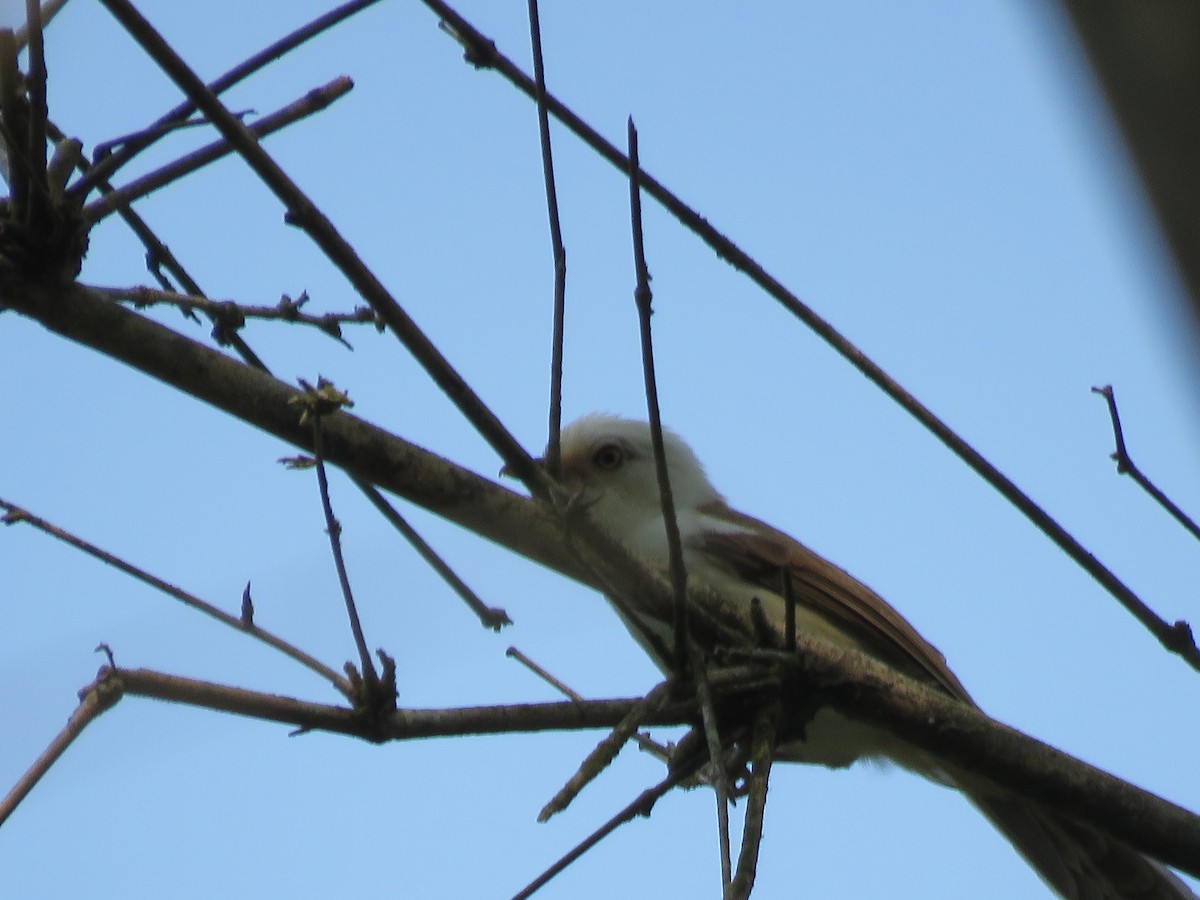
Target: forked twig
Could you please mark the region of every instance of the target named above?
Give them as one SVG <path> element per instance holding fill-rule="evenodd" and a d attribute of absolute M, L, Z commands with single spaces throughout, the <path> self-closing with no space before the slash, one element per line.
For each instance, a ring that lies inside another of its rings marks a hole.
<path fill-rule="evenodd" d="M 1200 526 L 1151 481 L 1132 460 L 1127 450 L 1113 388 L 1110 384 L 1103 387 L 1093 387 L 1091 391 L 1105 398 L 1110 413 L 1115 441 L 1115 451 L 1109 456 L 1115 461 L 1118 474 L 1127 474 L 1188 531 L 1200 541 Z"/>
<path fill-rule="evenodd" d="M 378 0 L 353 0 L 333 9 L 280 39 L 232 68 L 212 82 L 209 86 L 213 94 L 220 94 L 287 53 L 358 12 L 375 4 Z M 167 131 L 155 129 L 185 120 L 198 108 L 190 100 L 186 100 L 154 122 L 141 139 L 123 144 L 121 148 L 99 160 L 84 176 L 71 187 L 71 192 L 81 199 L 95 187 L 100 186 L 121 167 L 164 135 Z"/>
<path fill-rule="evenodd" d="M 1 521 L 8 525 L 24 522 L 158 590 L 182 603 L 258 640 L 279 651 L 322 677 L 348 698 L 352 694 L 348 680 L 306 652 L 243 617 L 235 616 L 159 578 L 8 501 L 0 499 L 0 505 L 6 512 Z"/>
<path fill-rule="evenodd" d="M 1027 494 L 828 322 L 769 273 L 745 251 L 648 173 L 640 172 L 643 189 L 734 268 L 742 272 L 899 405 L 1015 507 L 1154 634 L 1163 645 L 1200 672 L 1200 648 L 1173 628 L 1165 631 L 1141 611 L 1145 605 L 1138 596 Z M 422 0 L 440 19 L 440 27 L 464 47 L 464 58 L 476 68 L 492 68 L 530 99 L 536 96 L 534 81 L 444 0 Z M 629 158 L 553 95 L 546 93 L 547 110 L 603 158 L 623 173 L 629 172 Z"/>
<path fill-rule="evenodd" d="M 208 144 L 101 197 L 84 208 L 84 219 L 92 224 L 150 194 L 233 152 L 228 141 L 220 140 Z M 349 77 L 341 76 L 322 86 L 308 91 L 304 96 L 272 113 L 261 117 L 246 127 L 255 137 L 263 138 L 328 107 L 351 90 L 354 84 Z"/>

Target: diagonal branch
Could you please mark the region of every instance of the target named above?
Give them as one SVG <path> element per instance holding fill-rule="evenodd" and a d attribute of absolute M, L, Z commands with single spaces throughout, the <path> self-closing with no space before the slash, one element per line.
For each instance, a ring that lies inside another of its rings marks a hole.
<path fill-rule="evenodd" d="M 93 224 L 136 201 L 231 153 L 233 149 L 226 140 L 218 140 L 194 151 L 109 193 L 85 207 L 83 216 L 87 222 Z M 353 82 L 348 77 L 339 76 L 326 84 L 307 92 L 304 96 L 273 113 L 260 117 L 247 128 L 257 138 L 266 137 L 304 118 L 327 108 L 353 88 Z"/>

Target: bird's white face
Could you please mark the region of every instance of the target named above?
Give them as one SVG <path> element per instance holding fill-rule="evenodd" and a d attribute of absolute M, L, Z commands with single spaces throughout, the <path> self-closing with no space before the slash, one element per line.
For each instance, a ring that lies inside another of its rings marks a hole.
<path fill-rule="evenodd" d="M 647 423 L 601 414 L 592 414 L 577 420 L 562 430 L 562 481 L 569 489 L 578 491 L 593 517 L 608 531 L 641 555 L 652 560 L 666 560 L 666 545 L 650 430 Z M 722 500 L 721 496 L 709 482 L 702 466 L 690 448 L 674 433 L 664 432 L 665 456 L 680 527 L 685 535 L 700 506 Z"/>

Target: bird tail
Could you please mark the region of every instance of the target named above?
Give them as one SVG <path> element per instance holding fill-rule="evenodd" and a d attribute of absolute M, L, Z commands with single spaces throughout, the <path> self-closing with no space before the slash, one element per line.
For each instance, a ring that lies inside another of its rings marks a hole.
<path fill-rule="evenodd" d="M 1068 900 L 1196 900 L 1196 895 L 1167 868 L 1095 829 L 1055 814 L 1042 807 L 1020 798 L 998 794 L 969 792 L 969 799 L 1013 845 L 1051 888 Z"/>

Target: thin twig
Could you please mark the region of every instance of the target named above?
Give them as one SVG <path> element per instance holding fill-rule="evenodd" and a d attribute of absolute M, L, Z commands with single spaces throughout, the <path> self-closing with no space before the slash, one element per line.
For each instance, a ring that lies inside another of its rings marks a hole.
<path fill-rule="evenodd" d="M 32 235 L 43 235 L 52 216 L 47 180 L 47 75 L 44 51 L 41 7 L 37 0 L 26 0 L 26 18 L 28 33 L 28 74 L 26 80 L 29 113 L 27 153 L 34 190 L 31 195 L 28 226 Z"/>
<path fill-rule="evenodd" d="M 312 38 L 319 35 L 354 14 L 375 4 L 379 0 L 354 0 L 333 9 L 287 35 L 240 63 L 212 82 L 209 86 L 214 95 L 223 92 Z M 166 132 L 155 132 L 154 128 L 185 120 L 198 109 L 190 100 L 186 100 L 155 121 L 140 140 L 132 141 L 96 163 L 86 175 L 73 185 L 71 190 L 81 198 L 114 174 L 118 169 L 155 142 Z"/>
<path fill-rule="evenodd" d="M 313 404 L 305 411 L 311 420 L 315 463 L 321 503 L 337 575 L 343 596 L 354 641 L 359 654 L 362 675 L 369 691 L 379 681 L 366 642 L 350 584 L 341 546 L 341 527 L 332 509 L 325 466 L 323 430 L 321 420 L 326 410 L 322 408 L 322 397 L 316 397 Z M 310 396 L 332 386 L 320 383 L 315 390 L 305 383 L 300 382 Z"/>
<path fill-rule="evenodd" d="M 287 208 L 287 220 L 305 231 L 378 314 L 444 392 L 534 496 L 545 499 L 552 497 L 552 482 L 382 284 L 324 214 L 309 199 L 165 41 L 127 0 L 100 0 L 148 54 L 187 95 L 246 160 L 250 167 Z"/>
<path fill-rule="evenodd" d="M 84 209 L 84 220 L 91 224 L 101 221 L 105 217 L 143 197 L 233 152 L 233 148 L 227 140 L 217 140 L 137 179 L 89 204 Z M 259 138 L 265 137 L 317 112 L 322 111 L 353 88 L 353 81 L 345 76 L 340 76 L 320 87 L 309 91 L 304 96 L 271 114 L 261 117 L 246 127 L 250 133 Z"/>
<path fill-rule="evenodd" d="M 651 329 L 652 303 L 650 277 L 645 258 L 639 174 L 638 134 L 631 116 L 627 124 L 629 167 L 628 171 L 636 285 L 634 295 L 639 317 L 644 381 L 661 508 L 667 535 L 670 578 L 673 590 L 673 618 L 674 668 L 682 676 L 690 669 L 694 679 L 712 766 L 717 809 L 723 891 L 728 888 L 731 877 L 731 853 L 728 816 L 730 788 L 723 763 L 723 754 L 704 661 L 690 638 L 687 596 L 687 574 L 666 458 L 656 380 Z"/>
<path fill-rule="evenodd" d="M 758 712 L 753 731 L 752 766 L 747 788 L 747 799 L 742 840 L 736 872 L 728 892 L 728 900 L 748 900 L 756 877 L 756 869 L 763 829 L 763 823 L 770 772 L 772 765 L 779 705 L 777 700 Z"/>
<path fill-rule="evenodd" d="M 646 717 L 660 709 L 670 698 L 673 686 L 669 680 L 654 687 L 588 755 L 575 772 L 538 814 L 538 821 L 543 823 L 557 813 L 565 810 L 578 794 L 614 760 L 625 743 L 641 726 Z"/>
<path fill-rule="evenodd" d="M 513 622 L 503 608 L 488 606 L 462 579 L 394 507 L 372 485 L 355 478 L 354 483 L 391 525 L 405 537 L 427 564 L 431 566 L 479 618 L 483 626 L 497 632 Z"/>
<path fill-rule="evenodd" d="M 80 703 L 72 713 L 64 727 L 0 802 L 0 827 L 5 822 L 45 774 L 89 724 L 114 705 L 121 699 L 122 691 L 119 683 L 104 679 L 99 679 L 80 693 Z"/>
<path fill-rule="evenodd" d="M 340 326 L 344 324 L 379 324 L 375 314 L 369 307 L 361 306 L 348 313 L 327 313 L 316 315 L 304 312 L 302 308 L 310 300 L 305 292 L 294 300 L 285 294 L 274 306 L 241 304 L 227 300 L 214 300 L 205 296 L 158 290 L 142 286 L 124 288 L 116 287 L 89 286 L 90 290 L 115 302 L 127 302 L 139 309 L 160 305 L 174 306 L 186 311 L 198 309 L 206 313 L 214 323 L 214 338 L 222 345 L 230 343 L 233 334 L 241 328 L 247 319 L 274 320 L 314 327 L 351 349 L 351 345 L 342 337 Z"/>
<path fill-rule="evenodd" d="M 1191 638 L 1148 612 L 1139 597 L 1028 495 L 829 323 L 769 273 L 746 252 L 648 173 L 640 172 L 643 189 L 734 268 L 747 276 L 899 405 L 1015 507 L 1130 612 L 1167 648 L 1200 672 L 1200 650 Z M 422 0 L 441 19 L 440 26 L 465 48 L 464 58 L 476 68 L 492 68 L 530 98 L 536 98 L 535 83 L 488 39 L 443 0 Z M 545 100 L 550 113 L 623 174 L 628 174 L 629 158 L 549 92 Z"/>
<path fill-rule="evenodd" d="M 515 659 L 551 686 L 567 697 L 581 703 L 587 702 L 584 697 L 533 660 L 515 646 L 510 646 L 506 652 L 506 656 Z M 653 739 L 646 733 L 636 732 L 632 736 L 642 750 L 665 762 L 671 759 L 671 748 Z"/>
<path fill-rule="evenodd" d="M 512 900 L 526 900 L 572 863 L 620 826 L 638 816 L 648 817 L 657 801 L 688 776 L 682 771 L 671 774 L 656 785 L 642 792 L 638 797 L 551 866 L 514 896 Z"/>
<path fill-rule="evenodd" d="M 1128 453 L 1112 385 L 1102 387 L 1093 387 L 1092 391 L 1104 397 L 1107 402 L 1113 427 L 1116 449 L 1110 456 L 1116 463 L 1117 473 L 1127 474 L 1186 529 L 1200 541 L 1200 526 L 1190 517 L 1148 478 L 1133 461 Z M 1178 621 L 1174 627 L 1181 627 Z"/>
<path fill-rule="evenodd" d="M 535 79 L 541 153 L 554 265 L 554 294 L 551 373 L 549 412 L 549 433 L 545 458 L 546 468 L 551 477 L 557 478 L 560 470 L 561 444 L 563 351 L 565 308 L 566 254 L 562 239 L 547 110 L 545 103 L 546 92 L 539 12 L 537 0 L 528 0 L 528 8 Z"/>
<path fill-rule="evenodd" d="M 67 0 L 49 0 L 40 9 L 40 20 L 39 27 L 42 31 L 66 4 Z M 31 30 L 27 16 L 27 23 L 15 30 L 15 38 L 18 48 L 23 47 L 30 42 Z"/>
<path fill-rule="evenodd" d="M 253 623 L 233 615 L 159 578 L 6 500 L 0 498 L 0 507 L 6 512 L 0 521 L 7 525 L 26 523 L 154 588 L 178 601 L 262 642 L 286 655 L 321 676 L 348 698 L 351 694 L 350 685 L 346 678 L 299 648 Z"/>
<path fill-rule="evenodd" d="M 516 660 L 543 680 L 567 697 L 578 702 L 586 702 L 585 698 L 567 685 L 514 646 L 510 646 L 506 651 L 506 656 Z"/>

